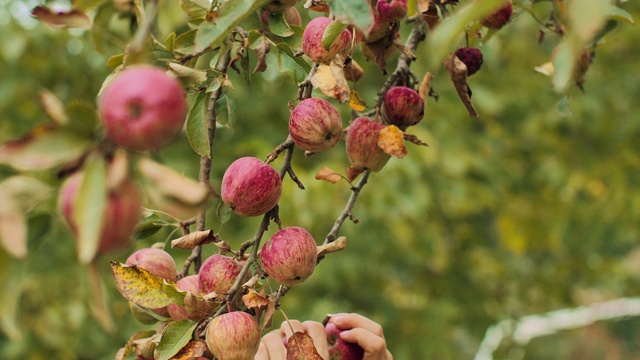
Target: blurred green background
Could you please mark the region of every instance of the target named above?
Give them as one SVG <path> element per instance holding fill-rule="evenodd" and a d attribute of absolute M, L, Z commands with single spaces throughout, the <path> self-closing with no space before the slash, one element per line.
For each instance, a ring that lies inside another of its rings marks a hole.
<path fill-rule="evenodd" d="M 470 79 L 474 102 L 483 119 L 470 119 L 443 69 L 426 69 L 422 44 L 413 70 L 420 76 L 431 70 L 440 101 L 429 100 L 424 121 L 409 130 L 431 146 L 409 146 L 407 158 L 391 160 L 382 171 L 371 176 L 354 209 L 358 224 L 347 221 L 340 232 L 349 239 L 346 250 L 325 258 L 311 278 L 281 299 L 282 308 L 290 318 L 321 320 L 326 313 L 360 312 L 383 325 L 389 346 L 396 359 L 473 359 L 487 327 L 499 321 L 622 297 L 637 296 L 640 291 L 640 131 L 638 72 L 640 34 L 635 26 L 621 23 L 597 49 L 582 92 L 575 87 L 566 97 L 551 90 L 550 79 L 532 70 L 547 61 L 558 40 L 552 34 L 538 44 L 538 25 L 526 13 L 521 13 L 482 48 L 485 58 L 482 70 Z M 150 327 L 137 324 L 111 281 L 108 260 L 125 261 L 127 252 L 99 261 L 116 329 L 107 333 L 91 315 L 91 291 L 85 268 L 77 264 L 73 239 L 56 214 L 39 213 L 30 218 L 29 258 L 19 262 L 0 250 L 0 359 L 110 359 L 134 332 Z M 95 33 L 51 28 L 28 17 L 29 10 L 41 2 L 0 0 L 0 61 L 0 143 L 19 137 L 36 124 L 48 122 L 36 97 L 39 89 L 48 88 L 64 102 L 93 106 L 97 92 L 111 69 L 105 65 L 109 57 L 120 52 L 130 37 L 125 19 L 111 21 L 115 34 L 100 37 L 99 49 L 94 42 Z M 212 182 L 217 190 L 224 170 L 238 156 L 264 157 L 287 137 L 288 101 L 296 98 L 296 83 L 278 71 L 272 58 L 267 73 L 254 75 L 248 87 L 237 73 L 230 76 L 235 89 L 229 92 L 232 129 L 220 129 L 216 138 Z M 348 166 L 343 142 L 333 150 L 307 158 L 296 149 L 293 166 L 307 190 L 301 191 L 290 181 L 286 181 L 280 208 L 283 225 L 307 227 L 319 243 L 331 228 L 351 192 L 347 183 L 330 184 L 313 179 L 323 165 L 341 172 Z M 498 359 L 640 359 L 640 318 L 604 322 L 536 339 L 525 347 L 505 342 L 496 354 Z M 156 156 L 178 170 L 197 178 L 199 161 L 184 137 Z M 234 247 L 253 236 L 259 220 L 235 217 L 221 227 L 213 210 L 210 224 Z M 362 98 L 371 105 L 385 78 L 375 66 L 356 56 L 367 74 L 356 86 Z M 173 2 L 166 2 L 157 37 L 163 39 L 182 19 Z M 166 231 L 136 243 L 137 249 L 168 238 Z M 622 7 L 640 19 L 640 4 L 628 1 Z M 346 125 L 350 116 L 348 105 L 338 105 Z M 171 250 L 180 266 L 189 253 Z M 0 165 L 0 179 L 15 173 Z"/>

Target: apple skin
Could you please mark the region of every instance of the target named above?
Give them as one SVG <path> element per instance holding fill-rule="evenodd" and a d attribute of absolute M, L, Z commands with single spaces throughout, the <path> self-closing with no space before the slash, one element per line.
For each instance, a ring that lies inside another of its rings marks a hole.
<path fill-rule="evenodd" d="M 131 180 L 125 180 L 118 188 L 110 190 L 107 196 L 107 201 L 103 213 L 103 224 L 96 255 L 97 256 L 112 252 L 123 250 L 132 245 L 135 228 L 142 214 L 142 199 L 141 194 L 136 184 Z M 82 172 L 76 172 L 67 179 L 61 186 L 58 200 L 61 212 L 63 217 L 73 233 L 77 236 L 77 227 L 73 220 L 73 203 L 83 176 Z"/>
<path fill-rule="evenodd" d="M 322 37 L 327 26 L 333 22 L 329 17 L 320 16 L 310 21 L 305 28 L 302 40 L 302 50 L 311 60 L 317 63 L 327 63 L 338 54 L 346 52 L 350 48 L 352 40 L 351 32 L 346 28 L 327 51 L 322 45 Z"/>
<path fill-rule="evenodd" d="M 407 6 L 406 0 L 379 0 L 376 5 L 377 12 L 379 17 L 381 21 L 392 22 L 397 22 L 401 20 L 406 16 L 408 11 Z"/>
<path fill-rule="evenodd" d="M 270 277 L 282 284 L 289 286 L 300 284 L 310 277 L 314 271 L 317 260 L 317 245 L 311 234 L 306 230 L 300 227 L 287 227 L 275 233 L 264 245 L 260 254 L 260 258 L 264 269 Z"/>
<path fill-rule="evenodd" d="M 195 295 L 201 295 L 199 284 L 199 275 L 189 275 L 177 281 L 176 284 L 177 289 L 183 291 L 188 291 Z M 176 304 L 170 304 L 167 306 L 167 310 L 170 316 L 173 321 L 178 321 L 186 319 L 190 319 L 185 309 Z"/>
<path fill-rule="evenodd" d="M 98 104 L 100 119 L 105 128 L 107 137 L 117 144 L 133 150 L 141 151 L 158 149 L 167 145 L 173 141 L 181 130 L 186 119 L 187 109 L 186 95 L 180 82 L 175 78 L 158 68 L 145 65 L 135 65 L 127 68 L 119 73 L 106 87 L 99 99 Z"/>
<path fill-rule="evenodd" d="M 207 327 L 205 335 L 205 340 L 209 349 L 217 359 L 224 360 L 246 360 L 253 359 L 259 348 L 261 335 L 260 326 L 256 319 L 252 316 L 242 311 L 233 311 L 216 317 L 211 320 Z"/>
<path fill-rule="evenodd" d="M 294 7 L 289 7 L 284 10 L 284 18 L 288 25 L 293 26 L 302 26 L 302 20 L 300 12 Z"/>
<path fill-rule="evenodd" d="M 274 168 L 259 159 L 252 157 L 243 157 L 235 161 L 228 167 L 223 176 L 221 187 L 221 197 L 224 203 L 232 209 L 237 214 L 241 216 L 256 216 L 263 215 L 277 205 L 282 192 L 282 182 L 279 174 Z"/>
<path fill-rule="evenodd" d="M 391 155 L 386 154 L 377 144 L 380 132 L 386 125 L 374 121 L 367 117 L 360 117 L 353 120 L 347 130 L 346 139 L 346 151 L 352 168 L 360 170 L 368 169 L 374 172 L 380 171 L 388 161 Z"/>
<path fill-rule="evenodd" d="M 333 105 L 324 99 L 316 98 L 309 98 L 301 101 L 299 105 L 292 111 L 289 123 L 289 132 L 294 143 L 305 151 L 316 152 L 327 150 L 335 146 L 342 136 L 343 127 L 339 113 Z"/>
<path fill-rule="evenodd" d="M 236 278 L 240 273 L 244 264 L 230 257 L 219 254 L 214 254 L 206 259 L 202 264 L 199 274 L 199 288 L 202 294 L 206 294 L 214 292 L 220 295 L 226 294 L 232 286 Z M 247 281 L 250 276 L 247 272 Z"/>
<path fill-rule="evenodd" d="M 325 328 L 325 334 L 326 334 L 329 347 L 330 360 L 361 360 L 364 356 L 364 349 L 355 343 L 350 343 L 345 341 L 340 338 L 341 329 L 337 328 L 334 323 L 328 323 Z"/>
<path fill-rule="evenodd" d="M 406 127 L 414 125 L 422 120 L 424 113 L 424 102 L 418 93 L 414 90 L 408 87 L 402 86 L 394 86 L 387 91 L 383 99 L 382 112 L 388 124 L 395 125 L 404 130 Z"/>

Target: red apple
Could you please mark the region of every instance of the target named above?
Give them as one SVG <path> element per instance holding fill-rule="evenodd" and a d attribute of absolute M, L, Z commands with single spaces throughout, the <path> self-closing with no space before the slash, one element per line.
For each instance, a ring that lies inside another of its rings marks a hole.
<path fill-rule="evenodd" d="M 225 360 L 248 360 L 253 359 L 259 348 L 261 333 L 259 324 L 253 316 L 241 311 L 233 311 L 213 318 L 208 325 L 206 331 L 205 340 L 209 349 L 216 359 Z"/>
<path fill-rule="evenodd" d="M 330 46 L 329 51 L 322 46 L 322 40 L 326 27 L 333 22 L 329 17 L 320 16 L 310 21 L 305 28 L 302 41 L 302 51 L 316 63 L 327 63 L 339 53 L 344 53 L 350 48 L 352 40 L 351 32 L 346 28 L 334 43 Z"/>
<path fill-rule="evenodd" d="M 380 171 L 390 158 L 377 144 L 380 132 L 386 126 L 374 121 L 367 117 L 360 117 L 352 121 L 347 130 L 346 139 L 346 151 L 352 168 L 360 170 L 368 169 L 374 172 Z"/>
<path fill-rule="evenodd" d="M 117 144 L 133 150 L 154 150 L 165 146 L 172 142 L 181 130 L 186 119 L 187 106 L 185 93 L 179 81 L 162 70 L 151 66 L 138 65 L 127 68 L 119 73 L 106 87 L 99 99 L 99 112 L 100 118 L 106 130 L 107 137 Z"/>
<path fill-rule="evenodd" d="M 499 9 L 485 18 L 480 21 L 482 25 L 488 28 L 493 29 L 499 29 L 503 27 L 510 19 L 512 15 L 513 9 L 512 2 L 510 1 Z"/>
<path fill-rule="evenodd" d="M 157 277 L 165 279 L 170 281 L 175 282 L 177 273 L 176 265 L 174 260 L 171 255 L 162 249 L 150 248 L 145 248 L 137 251 L 130 255 L 126 261 L 126 265 L 135 265 L 148 271 Z M 151 310 L 164 317 L 170 317 L 166 306 L 161 308 L 153 309 Z"/>
<path fill-rule="evenodd" d="M 467 76 L 470 76 L 476 73 L 481 67 L 483 63 L 483 57 L 482 53 L 479 49 L 470 47 L 463 47 L 456 50 L 455 55 L 462 62 L 467 66 Z"/>
<path fill-rule="evenodd" d="M 134 231 L 142 213 L 142 200 L 140 192 L 136 184 L 130 180 L 126 180 L 116 188 L 109 191 L 105 207 L 103 211 L 102 219 L 103 223 L 96 255 L 101 255 L 110 252 L 122 250 L 132 245 Z M 80 183 L 83 175 L 81 172 L 77 172 L 68 178 L 62 185 L 60 189 L 59 200 L 60 209 L 63 216 L 73 233 L 77 235 L 77 227 L 73 220 L 73 203 Z"/>
<path fill-rule="evenodd" d="M 176 282 L 176 286 L 178 290 L 190 292 L 195 295 L 201 295 L 199 284 L 199 275 L 190 275 L 181 279 Z M 173 321 L 177 321 L 187 319 L 189 318 L 187 311 L 183 308 L 176 304 L 170 304 L 166 307 L 170 316 Z"/>
<path fill-rule="evenodd" d="M 407 14 L 407 4 L 406 0 L 379 0 L 376 6 L 379 17 L 381 21 L 392 22 L 397 22 L 403 19 Z"/>
<path fill-rule="evenodd" d="M 214 292 L 220 295 L 226 294 L 232 286 L 235 280 L 242 270 L 243 263 L 237 261 L 230 257 L 218 254 L 214 254 L 205 260 L 202 264 L 199 274 L 199 288 L 202 294 L 206 294 Z"/>
<path fill-rule="evenodd" d="M 282 189 L 282 184 L 280 176 L 274 168 L 259 159 L 252 157 L 243 157 L 233 162 L 228 168 L 223 176 L 221 188 L 221 197 L 224 203 L 232 209 L 237 214 L 241 216 L 254 216 L 263 215 L 277 205 L 281 195 Z"/>
<path fill-rule="evenodd" d="M 424 102 L 418 93 L 414 90 L 408 87 L 402 86 L 394 86 L 387 91 L 383 99 L 382 112 L 388 124 L 395 125 L 404 130 L 409 126 L 414 125 L 421 121 L 424 115 Z"/>
<path fill-rule="evenodd" d="M 364 349 L 355 343 L 350 343 L 345 341 L 340 338 L 341 329 L 337 328 L 334 323 L 328 323 L 325 328 L 329 349 L 330 360 L 361 360 L 364 356 Z"/>
<path fill-rule="evenodd" d="M 299 105 L 292 111 L 289 123 L 289 132 L 294 143 L 299 147 L 306 151 L 317 152 L 332 148 L 340 139 L 343 131 L 342 122 L 339 113 L 332 104 L 325 100 L 317 98 L 309 98 L 301 101 Z"/>
<path fill-rule="evenodd" d="M 302 26 L 302 20 L 300 12 L 294 7 L 289 7 L 284 10 L 284 18 L 288 25 L 293 26 Z"/>
<path fill-rule="evenodd" d="M 282 284 L 289 286 L 297 285 L 303 282 L 313 274 L 317 260 L 317 246 L 315 241 L 309 232 L 300 227 L 287 227 L 275 233 L 264 245 L 261 251 L 260 258 L 264 269 L 270 277 Z"/>

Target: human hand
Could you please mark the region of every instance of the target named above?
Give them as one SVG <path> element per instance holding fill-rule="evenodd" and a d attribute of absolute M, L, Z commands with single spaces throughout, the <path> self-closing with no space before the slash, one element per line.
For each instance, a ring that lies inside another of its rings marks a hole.
<path fill-rule="evenodd" d="M 332 315 L 329 322 L 334 324 L 338 329 L 342 330 L 339 335 L 344 342 L 356 343 L 365 350 L 363 360 L 392 360 L 393 356 L 387 348 L 382 327 L 374 321 L 356 313 L 342 313 Z"/>
<path fill-rule="evenodd" d="M 257 360 L 286 360 L 287 350 L 285 345 L 291 335 L 295 332 L 304 332 L 312 338 L 314 345 L 316 349 L 323 359 L 329 359 L 328 349 L 328 345 L 325 333 L 324 327 L 321 323 L 312 321 L 306 321 L 302 323 L 296 320 L 291 320 L 282 322 L 280 329 L 272 331 L 262 337 L 259 349 L 254 359 Z"/>

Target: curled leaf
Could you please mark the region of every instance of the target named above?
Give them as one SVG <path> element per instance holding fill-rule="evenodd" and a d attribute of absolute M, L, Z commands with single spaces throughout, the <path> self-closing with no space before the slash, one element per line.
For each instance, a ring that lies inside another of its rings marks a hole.
<path fill-rule="evenodd" d="M 212 229 L 208 230 L 198 231 L 188 234 L 172 241 L 170 246 L 173 248 L 188 249 L 192 249 L 199 245 L 207 244 L 217 240 L 217 237 Z"/>
<path fill-rule="evenodd" d="M 343 236 L 341 237 L 340 237 L 334 241 L 324 245 L 318 246 L 317 250 L 317 254 L 318 258 L 322 257 L 329 253 L 337 252 L 343 250 L 346 246 L 347 242 L 347 238 Z"/>
<path fill-rule="evenodd" d="M 257 58 L 257 62 L 255 68 L 253 69 L 253 73 L 259 72 L 263 72 L 267 70 L 266 54 L 270 52 L 271 47 L 269 42 L 266 38 L 262 38 L 264 39 L 255 47 Z"/>
<path fill-rule="evenodd" d="M 323 359 L 315 348 L 312 337 L 306 333 L 302 332 L 295 332 L 289 339 L 287 345 L 287 360 L 321 360 Z"/>
<path fill-rule="evenodd" d="M 197 341 L 190 341 L 184 346 L 174 355 L 169 359 L 174 360 L 189 360 L 199 358 L 203 356 L 208 349 L 204 340 L 199 340 Z"/>
<path fill-rule="evenodd" d="M 345 77 L 343 65 L 344 59 L 339 55 L 338 55 L 332 59 L 329 65 L 320 64 L 311 79 L 312 85 L 326 95 L 335 99 L 341 102 L 349 101 L 351 95 L 350 90 Z"/>
<path fill-rule="evenodd" d="M 356 90 L 352 90 L 350 95 L 349 104 L 351 108 L 355 111 L 360 112 L 366 110 L 366 106 L 365 102 L 361 99 L 360 100 L 359 95 Z"/>
<path fill-rule="evenodd" d="M 404 133 L 404 140 L 408 141 L 416 145 L 425 146 L 429 146 L 429 145 L 421 140 L 415 135 Z"/>
<path fill-rule="evenodd" d="M 439 22 L 438 10 L 436 5 L 433 0 L 418 0 L 418 10 L 427 26 L 430 31 L 433 31 Z"/>
<path fill-rule="evenodd" d="M 69 118 L 64 108 L 64 104 L 50 91 L 46 89 L 43 89 L 38 92 L 40 103 L 45 113 L 52 121 L 58 125 L 65 125 L 69 123 Z"/>
<path fill-rule="evenodd" d="M 187 66 L 172 62 L 168 62 L 169 68 L 177 75 L 181 78 L 188 79 L 193 82 L 197 84 L 203 83 L 208 79 L 207 75 L 207 71 L 195 69 Z"/>
<path fill-rule="evenodd" d="M 426 110 L 427 100 L 428 98 L 431 93 L 431 87 L 430 85 L 433 78 L 433 75 L 429 72 L 427 72 L 424 76 L 418 87 L 418 92 L 424 103 L 425 108 Z"/>
<path fill-rule="evenodd" d="M 186 292 L 184 299 L 184 304 L 183 308 L 186 312 L 188 318 L 192 320 L 197 321 L 205 316 L 210 315 L 219 309 L 222 303 L 214 300 L 209 300 L 204 297 L 195 295 L 190 292 Z"/>
<path fill-rule="evenodd" d="M 451 53 L 445 60 L 445 67 L 450 76 L 450 78 L 454 85 L 459 96 L 466 108 L 470 116 L 475 118 L 479 118 L 479 114 L 474 107 L 471 98 L 472 93 L 467 82 L 467 67 L 458 57 Z"/>
<path fill-rule="evenodd" d="M 399 158 L 404 158 L 407 154 L 407 150 L 404 144 L 404 132 L 394 125 L 390 125 L 382 129 L 380 132 L 378 140 L 378 146 L 386 153 L 392 156 Z"/>
<path fill-rule="evenodd" d="M 55 11 L 45 6 L 37 6 L 31 11 L 31 15 L 46 23 L 55 27 L 83 28 L 87 28 L 91 27 L 91 21 L 85 13 L 79 10 L 75 9 L 68 11 Z"/>
<path fill-rule="evenodd" d="M 268 305 L 268 300 L 264 293 L 264 288 L 260 293 L 253 289 L 249 289 L 248 293 L 242 296 L 242 300 L 245 305 L 250 309 L 257 308 L 266 308 Z"/>
<path fill-rule="evenodd" d="M 344 176 L 334 171 L 327 167 L 324 167 L 318 171 L 315 176 L 316 181 L 317 180 L 323 180 L 334 184 L 345 178 Z"/>

